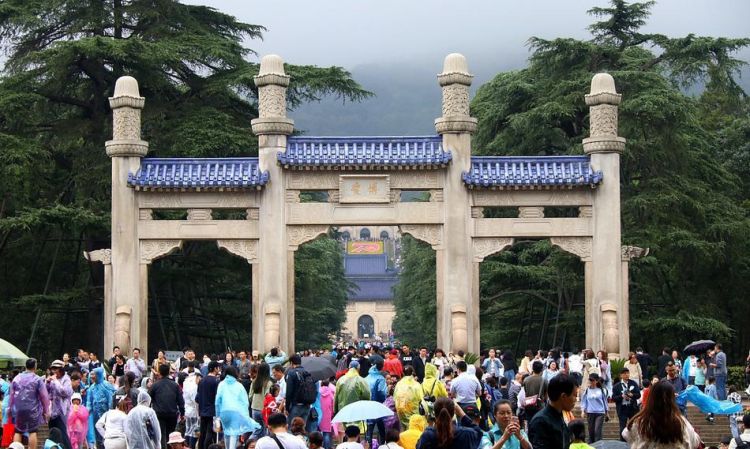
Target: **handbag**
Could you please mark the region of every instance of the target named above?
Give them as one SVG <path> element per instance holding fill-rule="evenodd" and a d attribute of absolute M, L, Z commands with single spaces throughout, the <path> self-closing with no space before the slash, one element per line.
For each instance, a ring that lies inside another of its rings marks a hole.
<path fill-rule="evenodd" d="M 541 397 L 544 387 L 544 380 L 542 380 L 539 390 L 537 394 L 529 397 L 526 397 L 524 401 L 524 408 L 539 408 L 541 401 Z"/>

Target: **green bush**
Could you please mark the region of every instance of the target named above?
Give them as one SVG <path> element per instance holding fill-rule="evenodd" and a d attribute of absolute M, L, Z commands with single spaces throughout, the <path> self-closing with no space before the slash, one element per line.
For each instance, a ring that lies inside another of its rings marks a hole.
<path fill-rule="evenodd" d="M 745 381 L 745 366 L 729 366 L 728 371 L 727 386 L 733 385 L 740 389 L 744 389 L 748 386 Z"/>
<path fill-rule="evenodd" d="M 464 357 L 464 361 L 469 365 L 473 365 L 477 363 L 480 359 L 480 356 L 474 353 L 468 352 L 470 353 L 466 353 Z"/>
<path fill-rule="evenodd" d="M 620 372 L 625 365 L 627 359 L 610 359 L 609 362 L 613 383 L 614 385 L 615 380 L 619 379 Z"/>

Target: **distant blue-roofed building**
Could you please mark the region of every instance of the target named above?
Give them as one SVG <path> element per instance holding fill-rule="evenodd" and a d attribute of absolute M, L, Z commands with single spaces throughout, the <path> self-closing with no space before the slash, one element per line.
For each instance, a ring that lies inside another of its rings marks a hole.
<path fill-rule="evenodd" d="M 346 321 L 344 327 L 345 331 L 352 334 L 352 338 L 373 338 L 377 335 L 387 335 L 390 330 L 395 312 L 393 302 L 394 294 L 393 290 L 399 279 L 399 271 L 393 267 L 389 268 L 389 256 L 385 251 L 381 254 L 351 254 L 345 251 L 344 257 L 345 277 L 355 286 L 348 298 Z"/>

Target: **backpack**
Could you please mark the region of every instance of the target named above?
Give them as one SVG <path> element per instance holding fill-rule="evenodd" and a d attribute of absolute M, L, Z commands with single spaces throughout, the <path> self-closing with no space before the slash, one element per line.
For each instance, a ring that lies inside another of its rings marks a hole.
<path fill-rule="evenodd" d="M 308 405 L 315 403 L 318 393 L 316 383 L 308 371 L 304 370 L 299 370 L 296 374 L 299 382 L 298 389 L 297 387 L 295 402 Z"/>
<path fill-rule="evenodd" d="M 750 449 L 750 442 L 747 442 L 743 440 L 739 437 L 735 437 L 736 448 L 739 449 Z"/>

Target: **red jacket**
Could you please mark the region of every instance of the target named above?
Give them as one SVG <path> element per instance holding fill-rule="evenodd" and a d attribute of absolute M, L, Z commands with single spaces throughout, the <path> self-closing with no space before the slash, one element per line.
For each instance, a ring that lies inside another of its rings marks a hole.
<path fill-rule="evenodd" d="M 393 375 L 398 376 L 398 378 L 403 377 L 403 367 L 401 361 L 397 358 L 399 357 L 389 354 L 388 359 L 384 361 L 383 370 Z"/>

